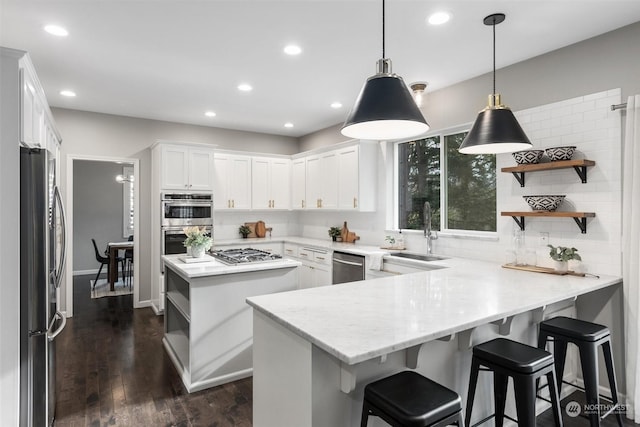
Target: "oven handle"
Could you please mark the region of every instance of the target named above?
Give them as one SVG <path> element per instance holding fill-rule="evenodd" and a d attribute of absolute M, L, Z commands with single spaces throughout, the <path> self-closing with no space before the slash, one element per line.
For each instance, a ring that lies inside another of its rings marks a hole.
<path fill-rule="evenodd" d="M 212 205 L 212 201 L 192 201 L 188 202 L 180 201 L 163 201 L 163 205 L 167 206 L 188 207 L 195 207 L 208 206 Z"/>
<path fill-rule="evenodd" d="M 193 227 L 191 226 L 187 226 L 183 227 L 164 227 L 162 228 L 162 232 L 163 236 L 165 235 L 169 235 L 184 234 L 183 228 L 188 227 Z M 205 233 L 211 233 L 212 231 L 212 226 L 197 226 L 198 227 L 204 227 L 205 231 Z"/>

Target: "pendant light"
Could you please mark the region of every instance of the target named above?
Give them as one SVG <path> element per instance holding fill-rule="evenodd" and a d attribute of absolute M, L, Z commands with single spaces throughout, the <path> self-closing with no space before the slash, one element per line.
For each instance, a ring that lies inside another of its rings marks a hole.
<path fill-rule="evenodd" d="M 390 59 L 385 58 L 385 1 L 382 0 L 382 59 L 377 61 L 377 73 L 367 79 L 361 90 L 359 95 L 343 126 L 341 133 L 346 136 L 357 139 L 376 140 L 392 140 L 413 137 L 424 133 L 430 128 L 402 78 L 396 74 L 392 73 Z"/>
<path fill-rule="evenodd" d="M 533 146 L 517 121 L 511 110 L 501 103 L 500 94 L 496 94 L 495 83 L 495 26 L 499 24 L 505 20 L 505 15 L 501 13 L 495 13 L 484 18 L 484 24 L 493 27 L 493 92 L 489 97 L 488 106 L 479 113 L 474 124 L 459 148 L 459 152 L 465 154 L 489 154 L 508 153 L 528 149 Z"/>

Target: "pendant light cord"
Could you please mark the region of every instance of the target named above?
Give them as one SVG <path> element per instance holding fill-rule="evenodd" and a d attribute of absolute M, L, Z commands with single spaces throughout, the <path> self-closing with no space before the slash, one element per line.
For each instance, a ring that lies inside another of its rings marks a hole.
<path fill-rule="evenodd" d="M 382 0 L 382 58 L 385 59 L 385 9 L 385 0 Z"/>
<path fill-rule="evenodd" d="M 494 16 L 493 21 L 493 73 L 493 94 L 496 94 L 496 24 L 496 19 Z"/>

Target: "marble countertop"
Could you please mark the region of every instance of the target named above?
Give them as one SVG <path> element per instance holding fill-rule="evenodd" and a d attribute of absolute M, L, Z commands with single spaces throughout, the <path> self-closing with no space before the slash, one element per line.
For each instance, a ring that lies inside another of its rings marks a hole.
<path fill-rule="evenodd" d="M 186 279 L 210 276 L 222 275 L 285 268 L 294 268 L 300 266 L 300 262 L 289 259 L 282 259 L 271 261 L 239 264 L 235 265 L 229 265 L 219 262 L 215 258 L 205 255 L 211 260 L 204 262 L 186 263 L 180 259 L 186 255 L 166 255 L 162 257 L 164 263 Z"/>
<path fill-rule="evenodd" d="M 612 276 L 590 277 L 562 276 L 506 269 L 497 264 L 475 260 L 450 258 L 437 263 L 447 268 L 377 279 L 248 298 L 247 302 L 255 309 L 347 364 L 357 363 L 525 312 L 613 285 L 621 282 L 621 278 Z"/>

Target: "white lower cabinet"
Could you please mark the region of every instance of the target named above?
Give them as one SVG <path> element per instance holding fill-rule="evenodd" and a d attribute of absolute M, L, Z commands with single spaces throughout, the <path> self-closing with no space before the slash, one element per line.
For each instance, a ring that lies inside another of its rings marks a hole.
<path fill-rule="evenodd" d="M 305 246 L 300 246 L 296 248 L 291 244 L 285 244 L 285 253 L 288 257 L 299 260 L 303 264 L 299 269 L 299 289 L 331 285 L 332 283 L 332 250 Z M 297 253 L 297 256 L 288 255 L 291 253 Z"/>

